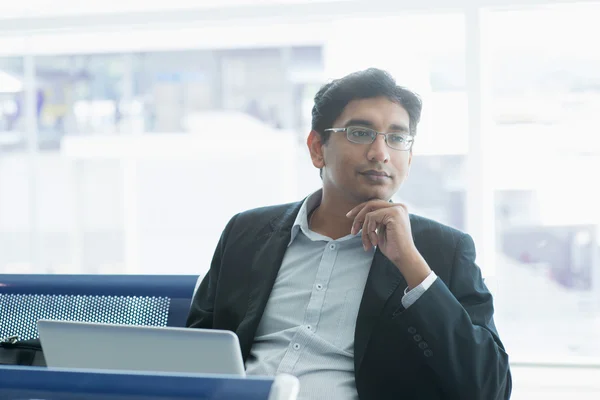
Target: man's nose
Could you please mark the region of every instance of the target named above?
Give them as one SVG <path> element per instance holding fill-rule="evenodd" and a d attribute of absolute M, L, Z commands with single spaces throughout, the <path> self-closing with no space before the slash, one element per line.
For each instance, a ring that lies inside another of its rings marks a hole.
<path fill-rule="evenodd" d="M 374 141 L 370 146 L 367 155 L 369 161 L 384 163 L 388 162 L 390 157 L 389 154 L 389 148 L 387 145 L 385 135 L 381 134 L 378 134 Z"/>

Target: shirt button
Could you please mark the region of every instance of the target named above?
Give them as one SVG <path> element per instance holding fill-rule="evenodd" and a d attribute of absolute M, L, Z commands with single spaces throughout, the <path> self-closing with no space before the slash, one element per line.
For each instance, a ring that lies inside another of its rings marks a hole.
<path fill-rule="evenodd" d="M 317 290 L 321 290 L 323 289 L 323 285 L 321 284 L 317 284 L 316 287 Z"/>
<path fill-rule="evenodd" d="M 311 325 L 307 325 L 306 327 L 308 331 L 309 329 L 309 331 L 313 329 L 312 328 Z"/>
<path fill-rule="evenodd" d="M 335 244 L 330 244 L 329 246 L 330 250 L 335 250 L 336 246 Z"/>
<path fill-rule="evenodd" d="M 293 346 L 293 347 L 295 350 L 299 350 L 300 349 L 300 345 L 297 343 L 296 342 Z"/>

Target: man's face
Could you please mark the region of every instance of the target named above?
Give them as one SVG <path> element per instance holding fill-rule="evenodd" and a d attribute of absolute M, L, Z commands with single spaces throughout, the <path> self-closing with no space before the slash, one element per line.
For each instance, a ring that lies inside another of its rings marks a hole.
<path fill-rule="evenodd" d="M 393 149 L 386 144 L 384 136 L 378 135 L 373 144 L 358 144 L 348 141 L 345 132 L 333 132 L 325 145 L 309 141 L 313 163 L 318 168 L 323 168 L 323 185 L 325 190 L 355 203 L 360 203 L 373 199 L 389 200 L 398 189 L 408 175 L 413 152 Z M 345 108 L 340 116 L 333 124 L 332 128 L 344 128 L 350 126 L 360 126 L 384 133 L 401 131 L 409 132 L 409 115 L 403 107 L 385 97 L 352 100 Z"/>

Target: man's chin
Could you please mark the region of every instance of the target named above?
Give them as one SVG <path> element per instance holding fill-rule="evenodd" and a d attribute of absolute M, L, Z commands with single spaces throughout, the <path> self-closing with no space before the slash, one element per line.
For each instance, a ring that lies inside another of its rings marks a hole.
<path fill-rule="evenodd" d="M 358 196 L 356 197 L 359 197 L 361 203 L 374 200 L 379 200 L 388 201 L 392 198 L 393 194 L 388 190 L 369 190 L 362 193 Z"/>

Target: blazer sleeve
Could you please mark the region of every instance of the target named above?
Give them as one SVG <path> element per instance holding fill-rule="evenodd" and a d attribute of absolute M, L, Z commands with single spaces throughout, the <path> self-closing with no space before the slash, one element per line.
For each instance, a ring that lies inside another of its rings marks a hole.
<path fill-rule="evenodd" d="M 186 326 L 190 328 L 198 328 L 211 329 L 213 326 L 213 321 L 214 305 L 221 264 L 227 241 L 237 216 L 236 214 L 229 222 L 222 233 L 214 253 L 210 268 L 208 272 L 204 277 L 193 297 L 187 320 Z"/>
<path fill-rule="evenodd" d="M 450 398 L 498 400 L 510 398 L 512 383 L 508 356 L 500 339 L 493 320 L 493 298 L 483 281 L 479 267 L 475 263 L 475 247 L 472 238 L 464 233 L 456 246 L 450 279 L 447 286 L 439 277 L 432 285 L 411 307 L 399 309 L 394 316 L 400 327 L 399 334 L 404 335 L 414 345 L 419 357 L 427 364 L 438 378 L 441 386 Z"/>

